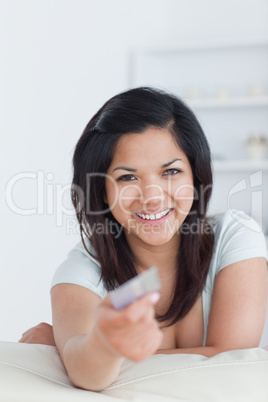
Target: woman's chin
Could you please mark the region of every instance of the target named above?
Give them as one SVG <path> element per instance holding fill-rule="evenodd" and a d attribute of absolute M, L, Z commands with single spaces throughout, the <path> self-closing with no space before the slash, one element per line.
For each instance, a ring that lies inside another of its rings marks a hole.
<path fill-rule="evenodd" d="M 167 224 L 165 225 L 148 225 L 136 224 L 136 222 L 132 222 L 133 226 L 127 227 L 131 230 L 124 230 L 126 237 L 131 241 L 132 235 L 135 239 L 135 241 L 141 242 L 149 246 L 162 246 L 168 243 L 172 240 L 176 241 L 175 239 L 179 232 L 175 230 L 180 226 L 177 221 L 175 226 L 174 222 L 172 226 Z"/>
<path fill-rule="evenodd" d="M 149 235 L 145 237 L 142 237 L 138 236 L 140 240 L 141 241 L 147 245 L 154 247 L 152 246 L 158 247 L 163 246 L 170 242 L 173 238 L 175 236 L 169 236 L 157 235 L 159 236 L 153 235 Z"/>

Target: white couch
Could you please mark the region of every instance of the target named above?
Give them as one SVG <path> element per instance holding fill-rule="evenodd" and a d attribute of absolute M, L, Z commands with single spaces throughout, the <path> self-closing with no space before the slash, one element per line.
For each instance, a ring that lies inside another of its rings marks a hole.
<path fill-rule="evenodd" d="M 56 348 L 50 346 L 4 342 L 0 342 L 0 402 L 71 402 L 90 401 L 94 402 L 131 401 L 164 402 L 174 401 L 181 402 L 268 402 L 268 347 L 239 350 L 225 352 L 209 358 L 198 355 L 188 355 L 184 354 L 172 355 L 153 355 L 144 362 L 136 363 L 126 360 L 123 365 L 118 379 L 109 387 L 101 392 L 86 391 L 73 387 L 67 376 Z"/>

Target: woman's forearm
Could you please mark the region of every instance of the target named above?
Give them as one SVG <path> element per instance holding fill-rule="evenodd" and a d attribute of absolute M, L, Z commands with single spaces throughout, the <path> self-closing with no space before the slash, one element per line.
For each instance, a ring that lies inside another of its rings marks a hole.
<path fill-rule="evenodd" d="M 100 337 L 96 332 L 92 331 L 89 335 L 76 335 L 69 340 L 64 347 L 63 352 L 63 361 L 69 377 L 72 382 L 75 386 L 93 391 L 100 391 L 104 389 L 112 383 L 117 378 L 123 359 L 122 357 L 118 355 L 107 346 L 103 342 Z"/>
<path fill-rule="evenodd" d="M 161 349 L 157 350 L 156 354 L 198 354 L 202 355 L 206 357 L 211 357 L 215 355 L 224 351 L 226 351 L 222 348 L 213 346 L 205 346 L 203 347 L 188 348 L 168 349 Z"/>

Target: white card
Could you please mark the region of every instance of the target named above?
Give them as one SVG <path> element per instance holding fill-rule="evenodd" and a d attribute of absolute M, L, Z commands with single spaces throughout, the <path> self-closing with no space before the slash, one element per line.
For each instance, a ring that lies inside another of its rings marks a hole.
<path fill-rule="evenodd" d="M 158 271 L 157 267 L 153 266 L 142 273 L 136 276 L 120 286 L 116 289 L 110 293 L 110 298 L 113 304 L 116 309 L 121 309 L 127 306 L 136 300 L 142 297 L 151 292 L 159 290 L 161 286 L 161 283 L 158 275 Z"/>

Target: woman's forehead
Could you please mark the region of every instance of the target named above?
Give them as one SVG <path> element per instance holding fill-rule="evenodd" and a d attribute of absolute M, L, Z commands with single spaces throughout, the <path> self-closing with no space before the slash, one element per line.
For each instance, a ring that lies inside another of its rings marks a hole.
<path fill-rule="evenodd" d="M 115 150 L 112 163 L 116 163 L 120 160 L 124 159 L 125 160 L 130 159 L 137 160 L 140 158 L 144 157 L 148 159 L 151 157 L 161 156 L 161 159 L 172 156 L 171 153 L 174 155 L 183 154 L 183 152 L 177 143 L 172 135 L 167 129 L 155 128 L 151 128 L 142 133 L 131 133 L 127 134 L 120 138 L 115 148 Z"/>

